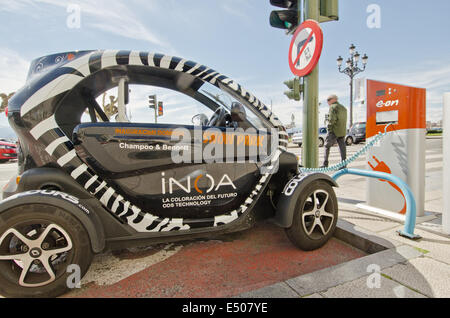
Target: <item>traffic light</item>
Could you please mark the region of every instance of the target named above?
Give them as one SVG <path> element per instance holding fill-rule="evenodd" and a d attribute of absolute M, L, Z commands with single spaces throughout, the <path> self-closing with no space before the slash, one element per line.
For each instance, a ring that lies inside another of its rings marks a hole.
<path fill-rule="evenodd" d="M 294 29 L 298 26 L 299 19 L 298 8 L 298 2 L 301 0 L 270 0 L 271 5 L 287 9 L 288 10 L 275 10 L 271 12 L 270 17 L 270 25 L 275 28 L 286 29 L 290 31 Z"/>
<path fill-rule="evenodd" d="M 161 101 L 159 102 L 158 103 L 158 116 L 162 116 L 163 114 L 163 102 Z"/>
<path fill-rule="evenodd" d="M 338 0 L 320 0 L 320 12 L 319 23 L 331 21 L 335 21 L 339 20 L 338 9 Z"/>
<path fill-rule="evenodd" d="M 300 84 L 300 82 L 299 78 L 294 78 L 294 79 L 286 81 L 284 83 L 290 90 L 285 92 L 284 94 L 290 99 L 297 100 L 295 101 L 300 101 L 300 95 L 303 91 L 303 84 Z"/>
<path fill-rule="evenodd" d="M 150 95 L 148 96 L 149 100 L 149 108 L 151 108 L 156 109 L 157 101 L 156 95 Z"/>

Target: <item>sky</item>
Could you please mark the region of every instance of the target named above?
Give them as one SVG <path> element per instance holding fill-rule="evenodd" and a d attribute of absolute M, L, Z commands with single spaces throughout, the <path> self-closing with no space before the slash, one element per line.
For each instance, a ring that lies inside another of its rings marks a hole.
<path fill-rule="evenodd" d="M 155 52 L 183 57 L 206 65 L 234 79 L 273 109 L 283 123 L 288 124 L 293 113 L 297 125 L 302 126 L 302 103 L 290 100 L 282 93 L 287 90 L 282 81 L 294 78 L 288 66 L 288 51 L 291 39 L 283 30 L 270 27 L 269 16 L 271 11 L 280 9 L 270 5 L 270 0 L 43 0 L 0 0 L 0 37 L 0 92 L 10 93 L 17 90 L 24 85 L 30 61 L 44 55 L 73 50 L 96 49 L 122 49 Z M 345 60 L 349 57 L 348 48 L 353 42 L 361 54 L 366 53 L 369 57 L 367 68 L 359 77 L 427 88 L 427 121 L 439 121 L 442 117 L 442 94 L 450 89 L 450 41 L 448 41 L 450 0 L 421 1 L 417 0 L 340 0 L 339 21 L 321 23 L 324 35 L 324 45 L 319 64 L 319 99 L 321 103 L 319 119 L 321 125 L 328 110 L 326 99 L 329 94 L 337 94 L 341 103 L 348 107 L 349 101 L 349 78 L 337 70 L 336 59 L 340 54 Z M 374 27 L 366 22 L 373 17 L 373 4 L 380 9 L 379 24 Z M 365 120 L 365 106 L 355 106 L 355 121 Z M 73 14 L 80 7 L 80 23 L 74 25 Z M 5 116 L 0 115 L 0 126 L 8 125 Z M 167 116 L 178 113 L 172 109 L 167 109 Z"/>

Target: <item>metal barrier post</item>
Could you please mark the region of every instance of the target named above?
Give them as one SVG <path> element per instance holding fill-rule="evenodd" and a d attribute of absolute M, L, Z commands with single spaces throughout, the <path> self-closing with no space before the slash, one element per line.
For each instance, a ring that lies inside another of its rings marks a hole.
<path fill-rule="evenodd" d="M 394 175 L 382 172 L 362 170 L 358 169 L 351 169 L 345 168 L 335 173 L 332 177 L 336 181 L 340 177 L 345 174 L 349 174 L 374 178 L 390 181 L 397 185 L 401 190 L 405 196 L 406 204 L 406 212 L 404 230 L 398 230 L 399 235 L 412 239 L 417 239 L 422 238 L 418 235 L 414 234 L 414 231 L 416 219 L 416 205 L 414 197 L 410 189 L 406 183 L 402 180 Z"/>

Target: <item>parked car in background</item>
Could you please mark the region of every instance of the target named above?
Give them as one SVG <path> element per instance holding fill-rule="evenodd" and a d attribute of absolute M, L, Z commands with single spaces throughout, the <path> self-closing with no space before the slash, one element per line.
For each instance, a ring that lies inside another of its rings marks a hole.
<path fill-rule="evenodd" d="M 17 159 L 17 148 L 15 144 L 8 142 L 4 141 L 0 141 L 0 163 L 4 163 L 12 159 Z"/>
<path fill-rule="evenodd" d="M 364 122 L 358 122 L 353 124 L 350 128 L 346 137 L 345 141 L 347 145 L 357 144 L 366 140 L 366 123 Z"/>
<path fill-rule="evenodd" d="M 318 143 L 319 147 L 323 147 L 325 142 L 326 138 L 328 132 L 326 127 L 323 127 L 319 128 L 319 141 Z M 292 138 L 292 142 L 296 144 L 300 147 L 302 146 L 302 132 L 301 132 L 294 134 Z"/>

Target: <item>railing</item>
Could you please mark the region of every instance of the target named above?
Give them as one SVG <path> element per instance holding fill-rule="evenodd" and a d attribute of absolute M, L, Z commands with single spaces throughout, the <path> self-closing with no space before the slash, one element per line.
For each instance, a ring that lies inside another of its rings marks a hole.
<path fill-rule="evenodd" d="M 413 194 L 410 189 L 408 185 L 402 180 L 394 175 L 382 172 L 362 170 L 358 169 L 351 169 L 345 168 L 335 173 L 332 177 L 335 181 L 339 178 L 344 175 L 349 174 L 373 178 L 386 180 L 391 182 L 395 184 L 400 188 L 404 195 L 406 202 L 406 212 L 405 219 L 404 230 L 397 231 L 400 235 L 406 237 L 410 239 L 417 239 L 422 238 L 418 235 L 414 234 L 414 230 L 416 221 L 416 203 Z"/>

